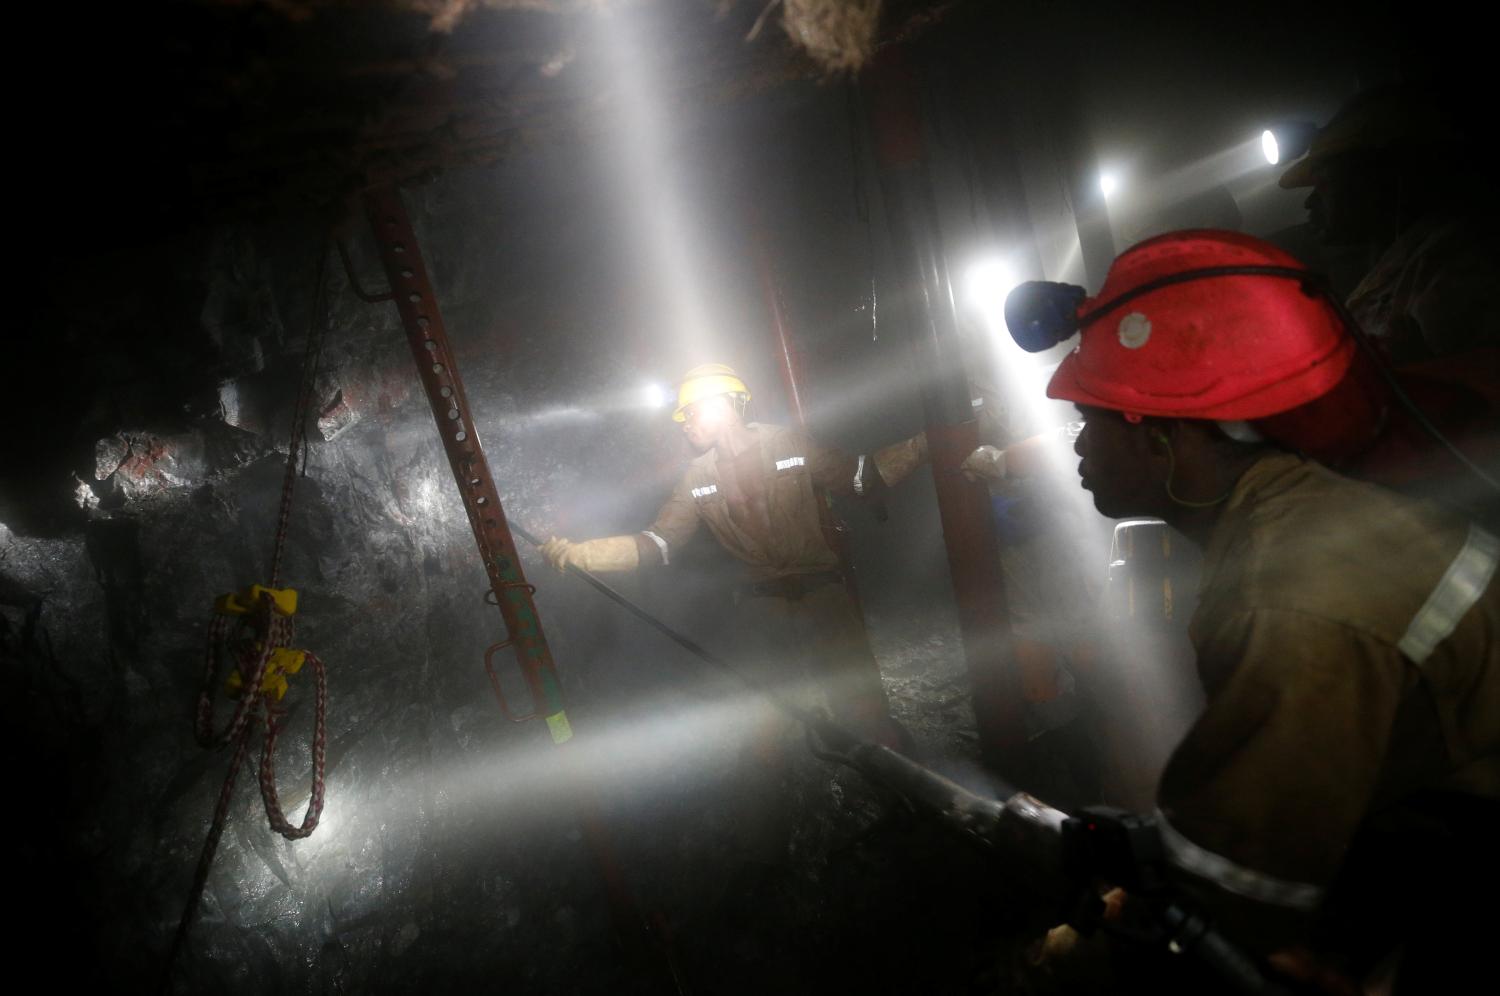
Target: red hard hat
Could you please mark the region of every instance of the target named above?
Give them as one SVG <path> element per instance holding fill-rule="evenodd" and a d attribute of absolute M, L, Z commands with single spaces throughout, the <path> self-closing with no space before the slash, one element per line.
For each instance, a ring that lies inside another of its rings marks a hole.
<path fill-rule="evenodd" d="M 1083 301 L 1077 312 L 1083 320 L 1080 344 L 1063 361 L 1048 384 L 1048 397 L 1139 415 L 1226 420 L 1258 419 L 1294 408 L 1326 393 L 1342 379 L 1353 358 L 1356 345 L 1331 302 L 1299 280 L 1269 274 L 1204 276 L 1153 289 L 1112 307 L 1111 302 L 1152 281 L 1195 270 L 1242 266 L 1304 268 L 1293 256 L 1262 240 L 1228 231 L 1187 230 L 1154 237 L 1127 250 L 1114 261 L 1099 297 Z"/>

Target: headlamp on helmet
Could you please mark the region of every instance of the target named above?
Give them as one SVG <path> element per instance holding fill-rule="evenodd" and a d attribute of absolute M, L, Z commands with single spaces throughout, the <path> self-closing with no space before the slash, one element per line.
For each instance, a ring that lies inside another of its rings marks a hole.
<path fill-rule="evenodd" d="M 1019 347 L 1037 352 L 1080 332 L 1078 346 L 1065 358 L 1048 384 L 1048 397 L 1140 415 L 1228 420 L 1255 419 L 1294 407 L 1330 389 L 1347 369 L 1354 347 L 1336 303 L 1320 280 L 1290 255 L 1261 240 L 1231 232 L 1188 230 L 1147 240 L 1117 257 L 1098 297 L 1088 298 L 1082 289 L 1058 284 L 1022 284 L 1012 294 L 1006 305 L 1008 326 Z"/>
<path fill-rule="evenodd" d="M 1042 281 L 1031 281 L 1020 284 L 1007 295 L 1004 308 L 1006 324 L 1013 339 L 1019 347 L 1028 352 L 1037 353 L 1047 350 L 1071 337 L 1079 330 L 1078 309 L 1088 295 L 1085 289 L 1074 285 Z"/>

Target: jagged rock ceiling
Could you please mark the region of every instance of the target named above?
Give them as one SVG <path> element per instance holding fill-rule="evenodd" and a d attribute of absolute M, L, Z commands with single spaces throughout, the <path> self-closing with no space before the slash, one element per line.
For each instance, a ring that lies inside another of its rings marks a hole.
<path fill-rule="evenodd" d="M 159 5 L 114 5 L 89 12 L 86 32 L 69 22 L 71 8 L 34 13 L 43 34 L 70 39 L 65 84 L 73 99 L 29 104 L 22 112 L 43 156 L 36 177 L 51 190 L 54 210 L 89 212 L 137 208 L 153 224 L 279 209 L 314 210 L 337 201 L 369 178 L 410 180 L 442 167 L 494 161 L 517 149 L 584 138 L 611 115 L 617 95 L 595 56 L 612 17 L 632 18 L 651 39 L 663 88 L 682 104 L 709 104 L 797 79 L 854 68 L 879 41 L 919 32 L 956 5 L 929 0 L 771 3 L 749 0 L 393 0 L 359 3 L 342 0 L 193 0 Z"/>

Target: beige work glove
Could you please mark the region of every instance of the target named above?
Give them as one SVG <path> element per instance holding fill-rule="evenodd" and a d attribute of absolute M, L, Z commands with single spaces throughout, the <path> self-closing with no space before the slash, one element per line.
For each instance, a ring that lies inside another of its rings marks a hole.
<path fill-rule="evenodd" d="M 872 458 L 877 471 L 887 487 L 894 487 L 907 478 L 914 470 L 928 459 L 928 448 L 925 431 L 903 441 L 881 448 L 874 453 Z"/>
<path fill-rule="evenodd" d="M 1069 443 L 1077 435 L 1065 427 L 1044 432 L 1016 442 L 1002 449 L 988 444 L 979 447 L 961 464 L 961 469 L 970 480 L 994 483 L 1007 478 L 1026 478 L 1043 471 L 1046 466 L 1058 460 L 1058 448 Z"/>
<path fill-rule="evenodd" d="M 574 542 L 562 538 L 552 537 L 541 546 L 541 551 L 550 564 L 560 572 L 566 572 L 571 565 L 591 573 L 627 571 L 636 569 L 639 565 L 639 551 L 634 535 L 624 535 Z"/>
<path fill-rule="evenodd" d="M 1006 451 L 987 444 L 975 449 L 962 463 L 960 469 L 970 481 L 992 483 L 1002 481 L 1006 476 Z"/>

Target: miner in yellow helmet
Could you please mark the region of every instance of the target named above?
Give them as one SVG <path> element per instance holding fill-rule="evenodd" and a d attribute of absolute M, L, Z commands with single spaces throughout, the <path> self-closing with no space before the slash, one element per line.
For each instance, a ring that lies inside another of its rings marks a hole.
<path fill-rule="evenodd" d="M 776 672 L 760 676 L 829 709 L 841 721 L 869 737 L 896 747 L 904 736 L 889 716 L 887 699 L 856 602 L 845 582 L 829 528 L 828 495 L 868 498 L 906 478 L 926 457 L 926 436 L 920 435 L 866 455 L 850 456 L 818 444 L 801 429 L 745 421 L 745 409 L 752 393 L 734 369 L 723 364 L 708 364 L 691 369 L 681 379 L 673 417 L 698 453 L 651 525 L 640 533 L 576 542 L 553 537 L 542 547 L 546 557 L 559 571 L 573 565 L 594 573 L 669 566 L 677 552 L 704 525 L 724 548 L 748 567 L 738 603 L 742 616 L 752 617 L 762 659 L 755 664 Z"/>

